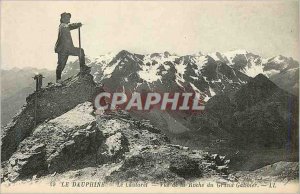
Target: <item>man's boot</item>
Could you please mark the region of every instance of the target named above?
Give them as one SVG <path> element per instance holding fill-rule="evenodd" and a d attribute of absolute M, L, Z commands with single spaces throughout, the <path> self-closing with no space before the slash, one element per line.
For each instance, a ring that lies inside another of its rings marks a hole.
<path fill-rule="evenodd" d="M 81 58 L 80 56 L 80 72 L 83 73 L 89 74 L 91 70 L 91 67 L 89 67 L 86 65 L 85 64 L 85 58 L 84 54 Z"/>
<path fill-rule="evenodd" d="M 89 67 L 86 65 L 81 65 L 80 68 L 80 72 L 83 73 L 89 74 L 91 70 L 91 67 Z"/>
<path fill-rule="evenodd" d="M 58 68 L 56 71 L 56 85 L 61 85 L 62 82 L 61 77 L 61 72 Z"/>

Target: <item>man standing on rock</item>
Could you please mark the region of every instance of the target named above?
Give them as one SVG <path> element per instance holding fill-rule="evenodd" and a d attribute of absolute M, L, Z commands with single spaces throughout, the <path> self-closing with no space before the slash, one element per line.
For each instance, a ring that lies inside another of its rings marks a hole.
<path fill-rule="evenodd" d="M 84 51 L 82 48 L 74 47 L 70 31 L 81 27 L 83 25 L 80 23 L 70 23 L 71 14 L 65 12 L 61 14 L 58 37 L 55 47 L 55 53 L 58 53 L 58 65 L 56 71 L 56 82 L 59 83 L 61 82 L 61 76 L 63 69 L 64 69 L 68 59 L 68 56 L 78 56 L 80 61 L 80 72 L 83 73 L 89 73 L 90 71 L 90 67 L 86 66 L 85 63 L 85 56 Z"/>

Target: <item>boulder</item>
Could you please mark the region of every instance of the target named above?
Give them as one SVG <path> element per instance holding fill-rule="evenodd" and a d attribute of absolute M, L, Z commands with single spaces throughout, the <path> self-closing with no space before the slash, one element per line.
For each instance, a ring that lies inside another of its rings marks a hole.
<path fill-rule="evenodd" d="M 126 154 L 124 153 L 129 151 L 128 145 L 128 141 L 126 137 L 120 132 L 118 132 L 110 136 L 105 140 L 101 146 L 98 151 L 98 158 L 101 164 L 102 163 L 115 162 L 120 159 L 123 159 L 125 155 Z"/>
<path fill-rule="evenodd" d="M 47 171 L 46 156 L 45 144 L 38 144 L 27 150 L 27 152 L 23 153 L 18 152 L 13 155 L 9 160 L 8 167 L 8 174 L 9 172 L 8 179 L 12 182 L 22 178 L 27 178 L 36 174 L 41 174 Z"/>
<path fill-rule="evenodd" d="M 181 156 L 173 158 L 170 162 L 169 170 L 174 173 L 181 177 L 186 178 L 201 177 L 202 175 L 202 169 L 200 169 L 198 162 L 195 161 L 184 155 L 181 155 Z"/>

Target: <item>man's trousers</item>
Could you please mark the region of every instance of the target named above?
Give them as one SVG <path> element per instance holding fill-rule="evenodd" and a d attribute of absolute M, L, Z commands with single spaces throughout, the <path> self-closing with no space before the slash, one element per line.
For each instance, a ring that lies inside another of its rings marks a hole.
<path fill-rule="evenodd" d="M 73 48 L 68 49 L 68 51 L 62 53 L 58 53 L 58 65 L 56 71 L 56 80 L 60 80 L 61 78 L 62 71 L 63 71 L 65 67 L 69 56 L 80 56 L 80 69 L 82 69 L 85 64 L 85 57 L 84 50 L 77 47 L 73 47 Z M 81 57 L 80 55 L 81 53 Z"/>

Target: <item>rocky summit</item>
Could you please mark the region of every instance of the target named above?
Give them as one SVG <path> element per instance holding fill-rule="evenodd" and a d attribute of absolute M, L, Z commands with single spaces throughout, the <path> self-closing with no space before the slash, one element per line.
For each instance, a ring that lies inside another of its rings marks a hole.
<path fill-rule="evenodd" d="M 8 160 L 3 163 L 3 180 L 12 182 L 26 179 L 34 177 L 42 180 L 53 174 L 59 178 L 64 177 L 72 178 L 71 174 L 75 171 L 85 172 L 85 176 L 91 178 L 100 176 L 108 181 L 132 180 L 165 181 L 184 181 L 185 179 L 217 176 L 222 175 L 228 176 L 228 169 L 227 165 L 230 161 L 223 157 L 216 154 L 212 155 L 200 150 L 192 150 L 187 147 L 171 144 L 169 138 L 163 134 L 146 120 L 136 120 L 132 118 L 125 112 L 119 111 L 107 114 L 103 113 L 95 116 L 93 106 L 91 102 L 84 102 L 63 114 L 53 119 L 49 119 L 33 129 L 31 134 L 22 141 L 21 141 L 16 150 Z"/>

